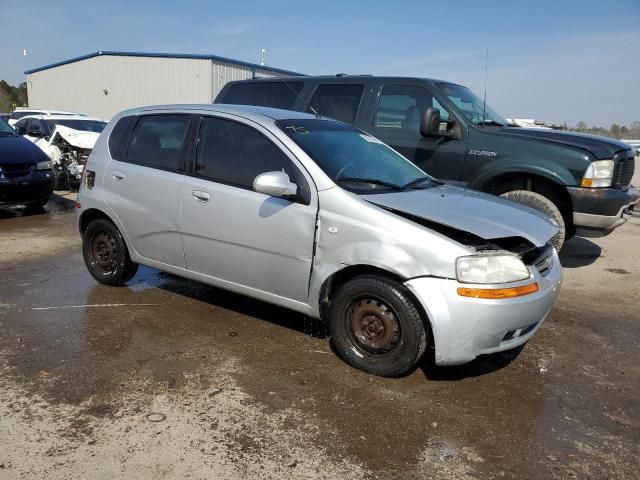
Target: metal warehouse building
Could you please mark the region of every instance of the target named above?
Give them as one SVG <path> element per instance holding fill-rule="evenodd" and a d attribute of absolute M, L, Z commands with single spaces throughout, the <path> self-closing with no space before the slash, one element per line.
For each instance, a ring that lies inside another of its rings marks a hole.
<path fill-rule="evenodd" d="M 212 55 L 146 53 L 102 51 L 26 71 L 29 103 L 29 108 L 64 110 L 79 112 L 107 120 L 117 113 L 128 108 L 155 104 L 178 103 L 211 103 L 223 86 L 229 81 L 256 78 L 297 75 L 298 73 Z"/>

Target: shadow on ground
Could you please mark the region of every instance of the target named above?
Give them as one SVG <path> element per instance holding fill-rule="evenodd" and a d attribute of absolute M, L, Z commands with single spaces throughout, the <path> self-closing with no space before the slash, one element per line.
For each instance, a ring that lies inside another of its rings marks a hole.
<path fill-rule="evenodd" d="M 588 239 L 580 237 L 574 237 L 566 242 L 560 253 L 560 257 L 561 263 L 564 268 L 577 268 L 589 265 L 595 262 L 601 255 L 601 247 Z"/>
<path fill-rule="evenodd" d="M 35 216 L 46 214 L 54 214 L 72 210 L 75 205 L 75 192 L 69 192 L 61 191 L 53 194 L 47 204 L 43 207 L 15 206 L 8 208 L 2 208 L 0 205 L 0 219 Z"/>

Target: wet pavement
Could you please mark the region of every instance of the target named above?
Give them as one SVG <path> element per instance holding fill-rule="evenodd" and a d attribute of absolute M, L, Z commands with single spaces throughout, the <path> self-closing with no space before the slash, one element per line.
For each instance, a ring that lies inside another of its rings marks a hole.
<path fill-rule="evenodd" d="M 562 255 L 566 282 L 550 318 L 522 351 L 485 357 L 458 368 L 436 368 L 427 360 L 415 371 L 401 379 L 381 379 L 350 368 L 332 352 L 324 327 L 302 315 L 143 267 L 126 288 L 99 286 L 84 269 L 71 198 L 57 198 L 50 207 L 25 217 L 20 210 L 0 213 L 0 478 L 41 477 L 138 478 L 636 478 L 640 463 L 640 214 L 606 239 L 571 239 Z"/>

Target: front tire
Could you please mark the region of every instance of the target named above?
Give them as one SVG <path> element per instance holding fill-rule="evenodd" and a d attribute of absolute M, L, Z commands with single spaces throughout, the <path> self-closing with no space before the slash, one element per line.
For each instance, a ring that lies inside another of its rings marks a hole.
<path fill-rule="evenodd" d="M 371 374 L 387 377 L 400 376 L 413 368 L 423 355 L 427 344 L 427 337 L 424 324 L 418 306 L 406 288 L 399 282 L 377 275 L 367 275 L 353 278 L 340 286 L 333 299 L 329 317 L 329 325 L 333 343 L 338 354 L 350 365 Z"/>
<path fill-rule="evenodd" d="M 131 261 L 127 247 L 121 234 L 113 223 L 105 219 L 95 219 L 88 225 L 83 235 L 83 255 L 87 268 L 92 276 L 100 283 L 112 286 L 122 286 L 134 276 L 139 266 Z"/>
<path fill-rule="evenodd" d="M 562 214 L 556 205 L 548 198 L 536 192 L 525 190 L 515 190 L 506 192 L 500 195 L 503 198 L 522 204 L 539 211 L 550 217 L 556 221 L 559 227 L 558 233 L 552 238 L 550 242 L 556 249 L 559 253 L 563 245 L 568 232 Z"/>

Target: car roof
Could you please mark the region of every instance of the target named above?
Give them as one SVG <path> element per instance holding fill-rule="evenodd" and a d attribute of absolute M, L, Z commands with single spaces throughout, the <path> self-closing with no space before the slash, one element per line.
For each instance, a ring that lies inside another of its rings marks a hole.
<path fill-rule="evenodd" d="M 38 114 L 36 115 L 29 115 L 22 117 L 19 121 L 32 118 L 44 120 L 84 120 L 97 121 L 106 122 L 101 119 L 76 114 L 70 115 L 48 115 Z"/>
<path fill-rule="evenodd" d="M 373 79 L 377 81 L 387 82 L 402 81 L 415 81 L 433 83 L 441 83 L 456 84 L 456 82 L 448 81 L 434 78 L 405 76 L 380 76 L 365 74 L 357 75 L 340 74 L 336 75 L 296 76 L 269 77 L 242 80 L 238 80 L 228 83 L 276 82 L 278 81 L 297 82 L 319 81 L 328 82 L 334 82 L 338 83 L 345 80 L 362 80 Z"/>
<path fill-rule="evenodd" d="M 269 118 L 274 120 L 295 119 L 312 119 L 317 117 L 313 114 L 269 107 L 246 105 L 218 104 L 177 104 L 175 105 L 163 105 L 143 107 L 126 111 L 122 114 L 140 114 L 170 110 L 175 111 L 209 111 L 213 113 L 222 113 L 233 114 L 249 118 L 254 117 Z M 323 117 L 326 120 L 334 120 Z"/>

